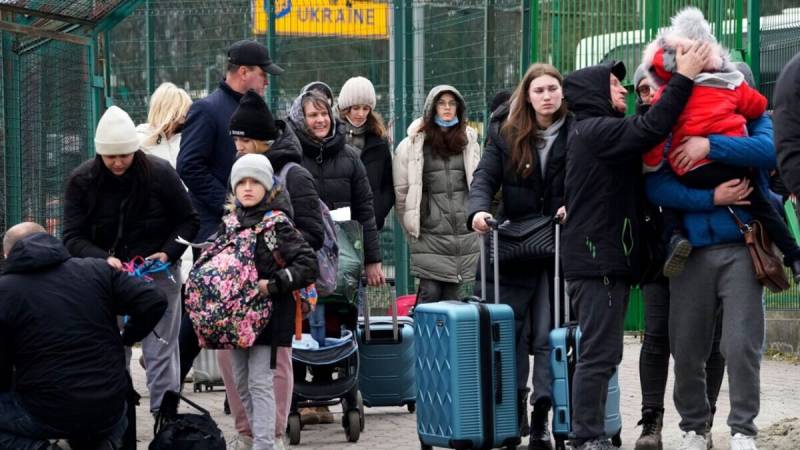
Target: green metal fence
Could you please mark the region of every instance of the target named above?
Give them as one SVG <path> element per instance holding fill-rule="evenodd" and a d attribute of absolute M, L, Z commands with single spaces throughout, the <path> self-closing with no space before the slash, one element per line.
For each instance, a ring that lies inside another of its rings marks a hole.
<path fill-rule="evenodd" d="M 60 232 L 60 196 L 66 176 L 79 161 L 91 155 L 93 128 L 103 109 L 113 102 L 127 110 L 137 123 L 145 120 L 149 95 L 161 82 L 170 81 L 186 89 L 195 100 L 209 94 L 221 80 L 227 46 L 244 37 L 264 42 L 287 73 L 272 79 L 266 94 L 273 110 L 282 118 L 302 85 L 317 79 L 328 82 L 336 93 L 348 77 L 366 75 L 376 85 L 378 109 L 389 125 L 394 143 L 405 137 L 407 125 L 420 114 L 427 90 L 440 83 L 453 84 L 465 95 L 470 122 L 483 134 L 488 100 L 500 89 L 512 89 L 530 61 L 548 61 L 566 72 L 612 58 L 625 60 L 631 75 L 644 46 L 678 9 L 691 3 L 703 10 L 720 40 L 742 58 L 754 64 L 764 92 L 769 96 L 779 69 L 800 47 L 800 11 L 793 0 L 553 0 L 549 1 L 525 0 L 226 0 L 136 0 L 27 2 L 10 0 L 0 3 L 4 23 L 0 64 L 0 124 L 1 166 L 0 227 L 29 218 L 46 223 L 54 232 Z M 400 293 L 414 290 L 408 273 L 408 256 L 402 234 L 394 221 L 389 221 L 381 239 L 389 274 L 397 278 Z M 83 37 L 84 44 L 8 32 L 19 25 Z M 374 293 L 388 301 L 390 293 Z M 746 20 L 761 15 L 761 21 Z"/>

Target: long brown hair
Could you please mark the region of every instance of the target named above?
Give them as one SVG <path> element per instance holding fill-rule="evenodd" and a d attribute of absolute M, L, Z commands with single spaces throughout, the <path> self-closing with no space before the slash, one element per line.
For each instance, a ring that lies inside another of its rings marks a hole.
<path fill-rule="evenodd" d="M 387 131 L 382 116 L 372 108 L 371 108 L 366 120 L 367 130 L 371 132 L 381 139 L 385 138 Z M 351 109 L 349 107 L 340 111 L 339 115 L 341 120 L 347 120 L 347 115 Z"/>
<path fill-rule="evenodd" d="M 533 80 L 545 74 L 557 79 L 563 89 L 563 78 L 559 71 L 551 64 L 541 63 L 535 63 L 529 67 L 523 78 L 515 90 L 510 101 L 510 112 L 500 131 L 502 136 L 511 147 L 511 159 L 517 173 L 524 178 L 530 176 L 534 169 L 537 147 L 543 142 L 536 118 L 536 112 L 528 99 L 528 91 Z M 565 100 L 562 100 L 560 108 L 553 114 L 553 122 L 558 121 L 567 114 L 567 106 Z"/>
<path fill-rule="evenodd" d="M 465 118 L 465 106 L 460 96 L 453 92 L 445 90 L 439 93 L 432 101 L 433 103 L 428 116 L 423 118 L 423 122 L 419 130 L 425 133 L 425 144 L 430 146 L 434 154 L 444 158 L 462 153 L 467 145 L 468 141 L 466 130 L 467 124 Z M 445 93 L 449 93 L 455 98 L 457 105 L 457 110 L 456 115 L 459 120 L 458 124 L 449 128 L 442 128 L 435 122 L 436 112 L 436 103 Z"/>

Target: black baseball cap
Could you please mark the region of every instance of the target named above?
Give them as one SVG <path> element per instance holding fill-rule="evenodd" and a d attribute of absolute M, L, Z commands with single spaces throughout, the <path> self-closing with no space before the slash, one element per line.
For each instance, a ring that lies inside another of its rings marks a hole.
<path fill-rule="evenodd" d="M 267 73 L 274 75 L 281 75 L 285 70 L 271 61 L 268 49 L 262 44 L 252 40 L 241 40 L 232 44 L 227 53 L 229 63 L 244 66 L 256 66 L 260 67 Z"/>

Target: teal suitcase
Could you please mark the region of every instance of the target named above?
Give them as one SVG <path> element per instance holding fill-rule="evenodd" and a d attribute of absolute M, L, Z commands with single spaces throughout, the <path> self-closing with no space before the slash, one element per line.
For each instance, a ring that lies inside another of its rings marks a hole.
<path fill-rule="evenodd" d="M 464 300 L 422 304 L 417 306 L 414 314 L 415 328 L 417 399 L 417 429 L 422 449 L 429 449 L 433 446 L 460 449 L 488 449 L 502 447 L 513 450 L 521 442 L 517 414 L 516 370 L 513 311 L 510 306 L 502 304 L 485 304 L 478 301 Z M 485 258 L 482 251 L 481 267 L 484 272 Z"/>

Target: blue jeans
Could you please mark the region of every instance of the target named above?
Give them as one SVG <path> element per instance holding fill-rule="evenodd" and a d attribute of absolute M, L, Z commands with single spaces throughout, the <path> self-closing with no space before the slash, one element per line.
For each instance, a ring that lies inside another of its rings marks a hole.
<path fill-rule="evenodd" d="M 4 449 L 27 450 L 38 450 L 48 443 L 49 439 L 75 438 L 67 433 L 47 425 L 30 415 L 19 401 L 15 392 L 0 392 L 0 448 Z M 85 448 L 90 441 L 96 441 L 106 439 L 112 442 L 115 448 L 120 448 L 122 437 L 127 427 L 127 419 L 124 412 L 117 423 L 107 432 L 100 436 L 89 436 L 69 441 L 72 448 L 78 450 Z"/>

